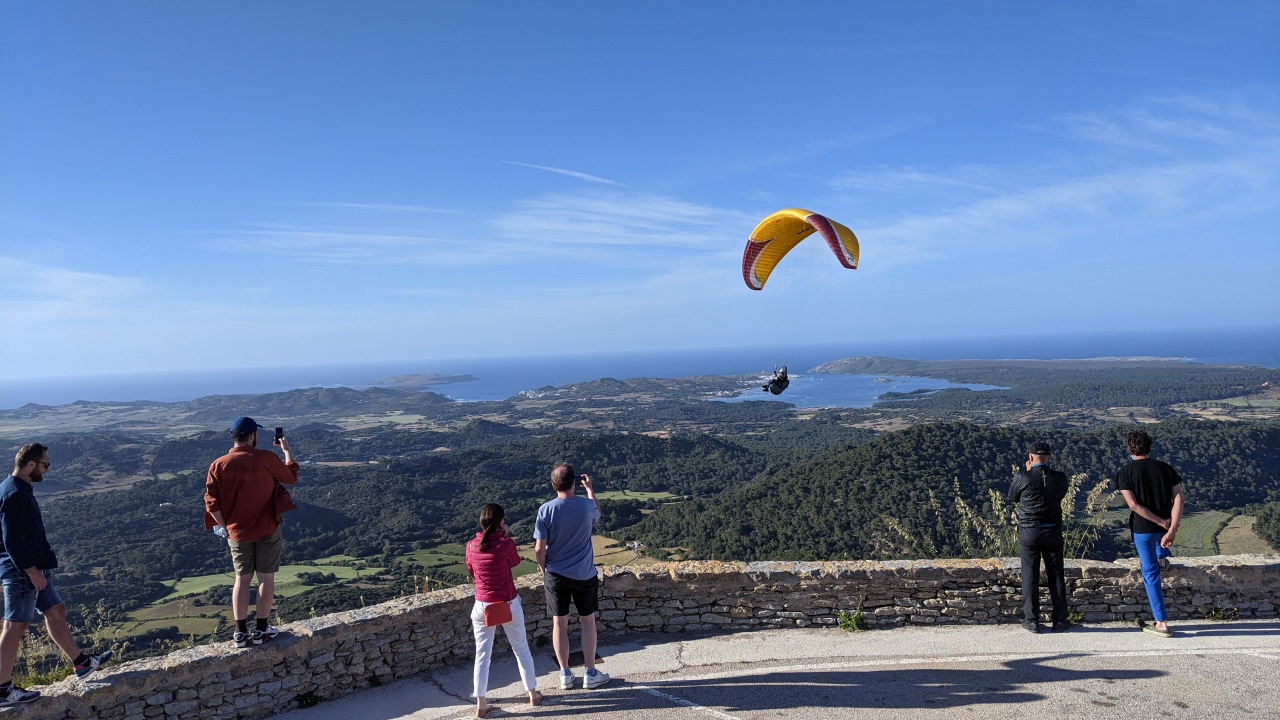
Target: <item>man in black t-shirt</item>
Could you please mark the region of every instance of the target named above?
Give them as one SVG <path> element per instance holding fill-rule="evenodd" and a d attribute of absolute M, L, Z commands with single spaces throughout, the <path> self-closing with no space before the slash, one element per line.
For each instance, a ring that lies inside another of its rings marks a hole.
<path fill-rule="evenodd" d="M 1064 571 L 1064 545 L 1062 503 L 1068 488 L 1068 479 L 1065 474 L 1049 468 L 1050 446 L 1044 442 L 1036 442 L 1029 450 L 1026 469 L 1015 475 L 1008 494 L 1009 501 L 1017 506 L 1024 618 L 1021 625 L 1030 632 L 1039 633 L 1039 587 L 1040 563 L 1043 556 L 1052 605 L 1052 631 L 1061 633 L 1069 627 Z"/>
<path fill-rule="evenodd" d="M 1161 580 L 1161 567 L 1167 564 L 1183 512 L 1182 480 L 1171 465 L 1149 457 L 1152 446 L 1152 438 L 1144 430 L 1135 430 L 1127 435 L 1126 444 L 1132 459 L 1116 473 L 1115 484 L 1131 510 L 1129 526 L 1141 564 L 1143 578 L 1154 622 L 1153 626 L 1143 625 L 1143 631 L 1163 637 L 1173 636 L 1168 626 Z"/>

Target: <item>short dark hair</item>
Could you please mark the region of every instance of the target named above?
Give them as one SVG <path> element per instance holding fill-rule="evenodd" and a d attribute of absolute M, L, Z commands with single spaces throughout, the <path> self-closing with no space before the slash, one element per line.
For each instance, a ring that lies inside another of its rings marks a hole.
<path fill-rule="evenodd" d="M 1130 453 L 1137 456 L 1145 456 L 1149 455 L 1153 444 L 1152 438 L 1145 430 L 1139 429 L 1129 433 L 1126 438 L 1126 446 Z"/>
<path fill-rule="evenodd" d="M 21 447 L 15 456 L 14 469 L 15 473 L 19 472 L 28 462 L 37 461 L 47 452 L 48 447 L 40 443 L 29 443 Z"/>
<path fill-rule="evenodd" d="M 553 488 L 557 492 L 567 492 L 573 489 L 576 478 L 576 474 L 574 468 L 565 462 L 556 466 L 552 472 L 551 477 Z"/>

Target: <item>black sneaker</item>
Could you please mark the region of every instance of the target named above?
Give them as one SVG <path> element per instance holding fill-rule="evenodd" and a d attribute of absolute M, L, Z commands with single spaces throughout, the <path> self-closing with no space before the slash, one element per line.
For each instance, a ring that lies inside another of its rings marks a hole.
<path fill-rule="evenodd" d="M 1055 622 L 1052 626 L 1052 632 L 1056 633 L 1060 633 L 1068 631 L 1071 626 L 1071 622 Z"/>
<path fill-rule="evenodd" d="M 77 677 L 82 677 L 92 672 L 100 667 L 107 661 L 111 659 L 113 655 L 112 651 L 108 650 L 98 654 L 86 654 L 86 661 L 82 664 L 74 664 L 74 670 Z"/>
<path fill-rule="evenodd" d="M 21 688 L 15 684 L 12 684 L 8 692 L 0 696 L 0 707 L 6 707 L 31 702 L 39 698 L 41 695 L 40 691 L 28 690 Z"/>
<path fill-rule="evenodd" d="M 1024 629 L 1034 634 L 1039 634 L 1041 631 L 1041 627 L 1037 622 L 1029 620 L 1023 620 L 1021 624 Z"/>
<path fill-rule="evenodd" d="M 233 640 L 237 648 L 244 648 L 253 645 L 261 645 L 262 639 L 256 636 L 256 630 L 254 633 L 242 632 L 236 631 L 233 636 Z"/>

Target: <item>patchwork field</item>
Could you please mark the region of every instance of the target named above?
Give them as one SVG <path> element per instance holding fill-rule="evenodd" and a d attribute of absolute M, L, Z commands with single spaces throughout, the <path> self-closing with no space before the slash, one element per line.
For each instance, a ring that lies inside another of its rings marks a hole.
<path fill-rule="evenodd" d="M 1217 541 L 1219 553 L 1224 555 L 1239 554 L 1267 554 L 1277 552 L 1277 548 L 1273 547 L 1254 532 L 1255 516 L 1238 515 L 1231 519 L 1218 535 Z"/>
<path fill-rule="evenodd" d="M 346 564 L 328 564 L 346 556 L 333 556 L 312 564 L 300 565 L 282 565 L 276 576 L 276 598 L 284 598 L 297 594 L 309 588 L 298 580 L 298 573 L 309 572 L 333 573 L 339 582 L 354 580 L 384 572 L 385 568 Z M 206 592 L 213 587 L 221 585 L 231 585 L 235 582 L 233 573 L 229 571 L 225 573 L 190 577 L 167 583 L 174 589 L 170 594 L 152 605 L 160 605 L 185 596 Z"/>
<path fill-rule="evenodd" d="M 1204 511 L 1185 515 L 1178 529 L 1178 535 L 1173 550 L 1175 556 L 1207 556 L 1219 554 L 1216 538 L 1232 516 L 1228 513 L 1217 511 Z"/>
<path fill-rule="evenodd" d="M 669 492 L 646 492 L 638 491 L 618 490 L 616 491 L 606 491 L 597 493 L 596 496 L 600 501 L 619 500 L 660 500 L 677 498 L 680 497 Z"/>

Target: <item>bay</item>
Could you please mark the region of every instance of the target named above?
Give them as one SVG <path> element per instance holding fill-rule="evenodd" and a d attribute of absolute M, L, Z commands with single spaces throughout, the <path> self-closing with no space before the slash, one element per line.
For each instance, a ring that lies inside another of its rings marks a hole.
<path fill-rule="evenodd" d="M 814 346 L 730 348 L 619 353 L 586 353 L 564 356 L 465 358 L 291 367 L 48 378 L 7 379 L 0 384 L 0 409 L 12 409 L 28 403 L 59 405 L 80 401 L 182 401 L 210 395 L 262 394 L 306 387 L 350 387 L 362 390 L 398 375 L 433 373 L 441 375 L 471 375 L 476 380 L 433 386 L 433 390 L 459 401 L 502 400 L 528 390 L 612 377 L 619 380 L 638 377 L 673 378 L 703 375 L 764 377 L 785 363 L 794 375 L 792 385 L 780 399 L 804 407 L 826 406 L 863 407 L 886 390 L 939 389 L 950 385 L 943 380 L 911 378 L 909 382 L 875 383 L 873 377 L 808 374 L 807 369 L 839 358 L 872 355 L 922 360 L 953 359 L 1067 359 L 1101 357 L 1165 357 L 1191 362 L 1248 364 L 1280 368 L 1280 327 L 1255 328 L 1094 334 L 880 341 L 853 340 Z M 757 389 L 738 400 L 770 399 Z"/>

